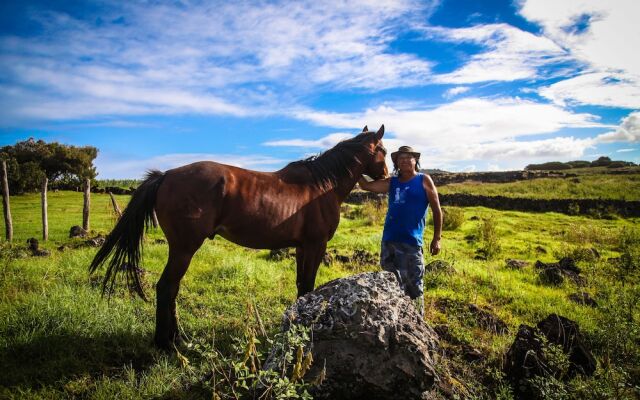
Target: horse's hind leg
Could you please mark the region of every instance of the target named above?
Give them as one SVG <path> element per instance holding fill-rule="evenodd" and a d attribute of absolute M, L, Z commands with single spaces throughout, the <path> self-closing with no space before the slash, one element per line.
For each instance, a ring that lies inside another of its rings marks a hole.
<path fill-rule="evenodd" d="M 180 282 L 187 270 L 193 255 L 199 246 L 192 248 L 183 248 L 170 244 L 168 262 L 156 286 L 157 301 L 155 341 L 156 346 L 166 350 L 171 348 L 173 344 L 180 341 L 180 335 L 178 329 L 176 310 L 176 299 L 180 286 Z"/>

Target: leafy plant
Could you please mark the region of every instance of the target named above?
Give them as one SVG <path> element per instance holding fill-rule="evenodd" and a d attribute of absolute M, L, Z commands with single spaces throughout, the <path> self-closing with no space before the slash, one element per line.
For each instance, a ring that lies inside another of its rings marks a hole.
<path fill-rule="evenodd" d="M 313 363 L 312 352 L 308 350 L 310 339 L 310 329 L 301 325 L 291 324 L 288 331 L 276 334 L 273 339 L 266 338 L 266 342 L 272 350 L 263 367 L 261 360 L 265 359 L 261 347 L 262 342 L 257 337 L 256 330 L 247 323 L 242 336 L 234 338 L 230 355 L 225 355 L 208 342 L 200 341 L 190 348 L 205 361 L 197 364 L 207 366 L 207 370 L 202 371 L 192 366 L 188 358 L 178 352 L 177 355 L 184 368 L 190 369 L 193 374 L 206 373 L 207 378 L 203 381 L 204 387 L 210 389 L 213 399 L 241 399 L 254 397 L 266 400 L 273 399 L 313 399 L 308 392 L 309 384 L 302 379 Z"/>

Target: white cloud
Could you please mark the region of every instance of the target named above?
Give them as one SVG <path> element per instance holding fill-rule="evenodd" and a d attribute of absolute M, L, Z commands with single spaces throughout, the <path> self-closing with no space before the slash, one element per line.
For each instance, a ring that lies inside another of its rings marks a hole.
<path fill-rule="evenodd" d="M 396 108 L 391 105 L 368 109 L 360 113 L 328 113 L 312 110 L 298 110 L 292 117 L 309 121 L 319 125 L 337 128 L 349 128 L 356 129 L 364 124 L 371 126 L 378 126 L 383 123 L 390 134 L 385 135 L 385 143 L 392 137 L 398 142 L 420 147 L 424 149 L 488 142 L 538 134 L 552 134 L 565 127 L 601 127 L 594 115 L 583 113 L 573 113 L 551 104 L 541 104 L 516 98 L 489 99 L 467 98 L 434 108 Z"/>
<path fill-rule="evenodd" d="M 285 0 L 268 3 L 235 2 L 221 3 L 156 3 L 152 5 L 123 2 L 101 7 L 100 15 L 86 15 L 82 20 L 69 15 L 47 11 L 32 11 L 31 22 L 41 26 L 46 35 L 0 36 L 0 74 L 5 80 L 0 116 L 5 120 L 18 117 L 52 119 L 83 118 L 99 115 L 134 115 L 190 113 L 243 116 L 250 115 L 270 115 L 297 102 L 296 98 L 316 87 L 372 90 L 420 84 L 428 79 L 431 66 L 429 62 L 411 54 L 391 51 L 390 43 L 407 28 L 409 21 L 426 17 L 436 5 L 437 1 L 415 2 L 409 0 L 334 2 L 330 3 L 309 1 L 291 2 Z"/>
<path fill-rule="evenodd" d="M 354 135 L 350 133 L 344 133 L 340 132 L 328 135 L 317 140 L 306 140 L 300 139 L 267 141 L 262 145 L 269 146 L 277 146 L 300 147 L 315 148 L 326 149 L 334 146 L 341 141 L 353 137 Z"/>
<path fill-rule="evenodd" d="M 591 138 L 583 139 L 577 139 L 573 137 L 557 137 L 551 139 L 527 141 L 511 141 L 484 143 L 471 146 L 461 146 L 456 153 L 456 157 L 460 156 L 464 159 L 482 159 L 487 160 L 500 159 L 513 160 L 525 158 L 530 159 L 536 158 L 549 159 L 564 159 L 582 156 L 586 149 L 593 147 L 595 141 Z"/>
<path fill-rule="evenodd" d="M 588 73 L 550 85 L 539 90 L 540 95 L 549 99 L 555 103 L 563 106 L 569 103 L 600 105 L 614 107 L 635 108 L 640 106 L 640 79 L 636 79 L 629 75 L 625 76 L 618 74 L 596 73 Z"/>
<path fill-rule="evenodd" d="M 532 135 L 554 134 L 564 128 L 578 128 L 603 127 L 594 115 L 583 113 L 574 113 L 552 104 L 541 104 L 516 98 L 489 99 L 467 98 L 434 108 L 419 107 L 409 108 L 386 105 L 351 114 L 325 113 L 318 111 L 299 111 L 295 116 L 319 125 L 355 129 L 364 124 L 375 127 L 384 122 L 386 129 L 384 143 L 387 148 L 394 150 L 401 145 L 411 145 L 422 153 L 423 167 L 449 168 L 453 163 L 466 160 L 484 160 L 501 166 L 523 168 L 523 159 L 534 161 L 545 159 L 569 159 L 583 155 L 586 150 L 594 146 L 593 138 L 582 139 L 571 137 L 527 140 Z"/>
<path fill-rule="evenodd" d="M 613 131 L 602 134 L 597 136 L 597 141 L 602 143 L 617 142 L 640 142 L 640 111 L 636 111 L 631 113 L 623 119 L 621 124 Z"/>
<path fill-rule="evenodd" d="M 633 0 L 612 0 L 608 1 L 594 0 L 566 1 L 548 0 L 525 0 L 520 2 L 521 6 L 520 14 L 529 20 L 537 22 L 543 27 L 545 35 L 570 51 L 573 56 L 602 71 L 624 71 L 635 74 L 640 73 L 640 59 L 637 55 L 636 45 L 640 40 L 640 31 L 637 26 L 637 17 L 640 13 L 640 2 Z"/>
<path fill-rule="evenodd" d="M 458 86 L 449 89 L 444 93 L 443 97 L 448 98 L 446 99 L 451 98 L 456 96 L 460 94 L 468 92 L 470 88 L 466 86 Z"/>
<path fill-rule="evenodd" d="M 622 149 L 616 150 L 616 152 L 623 153 L 636 151 L 638 149 L 634 148 L 624 148 L 626 149 Z"/>
<path fill-rule="evenodd" d="M 285 164 L 284 160 L 262 155 L 241 155 L 198 153 L 183 153 L 159 155 L 145 159 L 117 159 L 101 153 L 96 158 L 95 164 L 99 172 L 99 179 L 128 179 L 142 177 L 147 170 L 152 169 L 157 169 L 164 171 L 194 162 L 207 160 L 229 165 L 250 169 L 261 170 L 272 170 Z"/>
<path fill-rule="evenodd" d="M 559 82 L 541 90 L 540 94 L 559 104 L 570 102 L 618 107 L 635 108 L 640 107 L 640 59 L 637 55 L 636 44 L 640 42 L 640 31 L 637 27 L 637 17 L 640 13 L 640 2 L 633 0 L 613 0 L 609 1 L 591 0 L 581 0 L 576 2 L 549 0 L 523 0 L 521 4 L 520 12 L 524 17 L 541 25 L 546 36 L 567 50 L 573 58 L 588 66 L 583 75 Z"/>
<path fill-rule="evenodd" d="M 566 51 L 547 38 L 524 31 L 507 24 L 489 24 L 463 28 L 430 27 L 424 29 L 429 38 L 458 42 L 470 42 L 485 46 L 488 50 L 471 56 L 470 60 L 460 68 L 452 72 L 435 76 L 434 81 L 442 83 L 467 84 L 488 81 L 511 81 L 532 78 L 536 78 L 540 73 L 539 68 L 552 63 L 566 60 Z"/>

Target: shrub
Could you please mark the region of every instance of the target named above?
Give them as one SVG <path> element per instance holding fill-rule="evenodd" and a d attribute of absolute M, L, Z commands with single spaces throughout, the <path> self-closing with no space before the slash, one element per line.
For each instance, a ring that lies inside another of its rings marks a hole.
<path fill-rule="evenodd" d="M 448 231 L 452 231 L 457 229 L 463 224 L 465 220 L 464 215 L 464 209 L 457 207 L 447 207 L 442 209 L 443 213 L 443 229 Z"/>
<path fill-rule="evenodd" d="M 363 202 L 361 206 L 355 209 L 351 212 L 350 217 L 364 220 L 365 224 L 370 226 L 383 223 L 386 215 L 387 207 L 387 201 L 367 200 Z"/>
<path fill-rule="evenodd" d="M 497 230 L 497 223 L 494 216 L 490 216 L 482 219 L 479 228 L 479 236 L 481 245 L 480 250 L 486 257 L 488 259 L 494 259 L 501 251 L 501 246 Z"/>

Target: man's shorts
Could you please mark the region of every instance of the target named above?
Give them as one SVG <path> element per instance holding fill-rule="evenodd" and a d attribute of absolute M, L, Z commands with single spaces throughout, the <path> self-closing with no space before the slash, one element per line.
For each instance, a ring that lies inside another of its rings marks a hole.
<path fill-rule="evenodd" d="M 382 269 L 394 273 L 405 293 L 413 299 L 422 298 L 423 294 L 423 288 L 424 264 L 422 247 L 398 242 L 382 241 L 381 246 L 381 255 L 380 259 Z"/>

